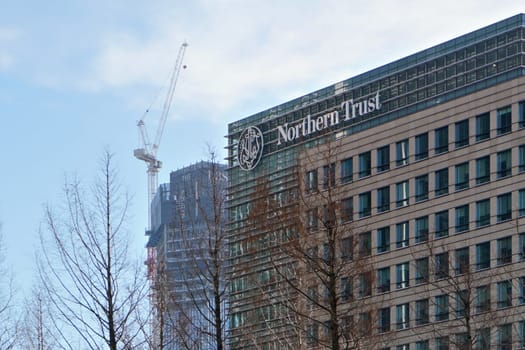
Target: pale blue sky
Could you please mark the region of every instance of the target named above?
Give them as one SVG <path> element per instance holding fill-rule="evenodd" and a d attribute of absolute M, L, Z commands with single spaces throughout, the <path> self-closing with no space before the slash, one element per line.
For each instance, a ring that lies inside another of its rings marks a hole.
<path fill-rule="evenodd" d="M 129 225 L 130 234 L 136 236 L 137 255 L 142 252 L 147 221 L 145 164 L 135 159 L 131 153 L 139 144 L 136 122 L 152 102 L 157 101 L 147 123 L 151 136 L 155 132 L 165 90 L 162 90 L 183 40 L 189 43 L 185 59 L 188 68 L 181 73 L 170 116 L 166 125 L 158 156 L 164 165 L 159 176 L 159 183 L 168 181 L 170 171 L 207 157 L 207 144 L 214 146 L 223 158 L 228 123 L 270 107 L 513 15 L 525 11 L 524 0 L 400 1 L 275 0 L 245 1 L 238 0 L 156 1 L 116 0 L 68 1 L 0 0 L 0 146 L 3 151 L 0 178 L 0 219 L 8 263 L 17 275 L 17 283 L 24 291 L 33 277 L 33 258 L 45 203 L 58 203 L 65 175 L 74 173 L 88 182 L 92 180 L 103 150 L 108 146 L 115 154 L 122 181 L 134 197 Z"/>

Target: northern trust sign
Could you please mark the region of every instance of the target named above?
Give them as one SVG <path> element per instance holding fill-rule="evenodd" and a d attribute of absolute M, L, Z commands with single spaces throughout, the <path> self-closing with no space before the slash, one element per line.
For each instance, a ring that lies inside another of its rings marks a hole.
<path fill-rule="evenodd" d="M 287 123 L 277 126 L 277 146 L 296 141 L 303 137 L 314 134 L 328 128 L 337 127 L 340 123 L 348 121 L 358 117 L 365 116 L 375 111 L 379 111 L 382 108 L 379 90 L 376 94 L 356 102 L 352 99 L 342 102 L 338 109 L 316 116 L 309 115 L 297 122 L 291 123 Z M 244 170 L 251 170 L 256 167 L 262 156 L 264 143 L 263 135 L 260 129 L 254 126 L 250 126 L 242 131 L 239 140 L 237 150 L 237 158 L 240 168 Z"/>
<path fill-rule="evenodd" d="M 375 95 L 363 100 L 356 102 L 351 99 L 341 103 L 340 108 L 330 112 L 314 117 L 308 115 L 300 121 L 291 125 L 288 123 L 277 127 L 277 145 L 284 143 L 292 142 L 298 139 L 320 131 L 327 128 L 336 126 L 342 121 L 347 121 L 355 118 L 359 116 L 364 116 L 375 111 L 380 110 L 381 106 L 379 91 Z"/>

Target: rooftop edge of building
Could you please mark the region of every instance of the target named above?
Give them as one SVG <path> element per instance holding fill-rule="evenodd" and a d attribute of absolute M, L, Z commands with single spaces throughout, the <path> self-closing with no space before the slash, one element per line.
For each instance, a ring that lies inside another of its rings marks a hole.
<path fill-rule="evenodd" d="M 360 86 L 388 75 L 441 56 L 443 56 L 456 50 L 461 47 L 465 47 L 520 27 L 525 27 L 525 13 L 520 13 L 447 41 L 396 60 L 355 76 L 320 89 L 251 115 L 230 123 L 228 125 L 229 130 L 252 124 L 255 121 L 259 122 L 277 117 L 288 112 L 302 108 L 321 99 L 327 98 Z"/>

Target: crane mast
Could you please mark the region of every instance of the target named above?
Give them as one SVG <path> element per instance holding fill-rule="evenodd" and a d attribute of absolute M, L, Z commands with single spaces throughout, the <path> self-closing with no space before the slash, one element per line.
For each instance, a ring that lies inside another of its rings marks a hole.
<path fill-rule="evenodd" d="M 145 123 L 146 112 L 137 123 L 140 133 L 142 143 L 141 147 L 134 150 L 134 156 L 147 164 L 148 188 L 148 230 L 151 230 L 151 204 L 158 187 L 158 173 L 163 163 L 157 159 L 157 154 L 160 143 L 173 98 L 181 68 L 186 48 L 188 45 L 185 41 L 180 47 L 170 79 L 169 86 L 163 106 L 159 122 L 154 141 L 150 143 Z"/>

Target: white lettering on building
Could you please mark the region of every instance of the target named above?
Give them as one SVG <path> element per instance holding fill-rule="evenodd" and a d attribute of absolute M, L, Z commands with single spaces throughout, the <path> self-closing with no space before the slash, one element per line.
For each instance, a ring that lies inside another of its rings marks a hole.
<path fill-rule="evenodd" d="M 288 142 L 294 141 L 298 139 L 320 131 L 324 129 L 338 125 L 341 121 L 338 109 L 316 117 L 307 116 L 297 123 L 290 125 L 287 123 L 277 127 L 277 145 Z M 343 121 L 347 121 L 359 116 L 363 116 L 381 109 L 381 105 L 379 91 L 375 95 L 363 100 L 356 102 L 351 99 L 340 104 L 341 113 L 344 117 Z"/>

